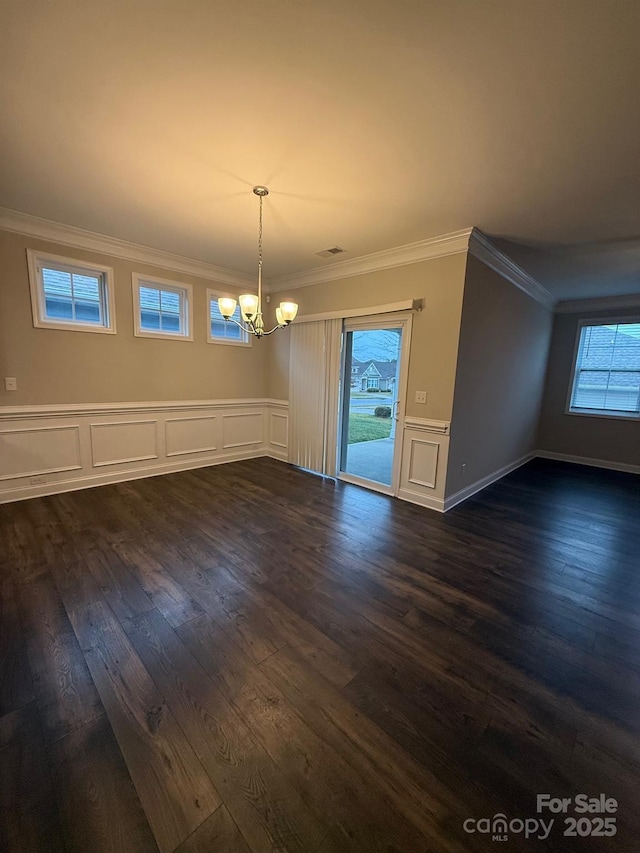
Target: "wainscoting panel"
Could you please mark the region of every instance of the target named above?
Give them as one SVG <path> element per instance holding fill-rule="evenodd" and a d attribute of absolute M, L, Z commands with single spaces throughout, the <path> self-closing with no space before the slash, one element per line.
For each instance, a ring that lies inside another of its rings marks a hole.
<path fill-rule="evenodd" d="M 155 475 L 266 455 L 286 460 L 288 405 L 286 401 L 262 399 L 100 404 L 83 404 L 7 407 L 0 408 L 0 503 Z"/>
<path fill-rule="evenodd" d="M 447 461 L 449 446 L 449 423 L 415 418 L 407 418 L 404 423 L 399 498 L 443 512 Z"/>
<path fill-rule="evenodd" d="M 269 414 L 269 424 L 270 444 L 286 450 L 288 443 L 288 416 L 286 413 L 271 411 Z"/>
<path fill-rule="evenodd" d="M 214 415 L 197 415 L 188 417 L 168 418 L 165 422 L 165 431 L 166 453 L 167 457 L 196 453 L 215 452 L 219 445 L 219 418 Z"/>
<path fill-rule="evenodd" d="M 263 431 L 264 423 L 264 417 L 262 412 L 236 413 L 223 414 L 223 424 L 222 428 L 223 436 L 223 450 L 262 444 L 265 440 Z"/>
<path fill-rule="evenodd" d="M 125 421 L 98 423 L 91 423 L 90 428 L 92 459 L 93 468 L 97 467 L 157 459 L 158 455 L 157 420 Z"/>
<path fill-rule="evenodd" d="M 430 441 L 414 438 L 410 440 L 409 483 L 422 487 L 434 489 L 436 484 L 438 461 L 438 454 L 440 446 L 439 441 Z"/>
<path fill-rule="evenodd" d="M 76 470 L 81 468 L 79 432 L 79 425 L 54 425 L 45 427 L 35 426 L 16 426 L 6 429 L 0 429 L 0 481 L 10 480 Z"/>

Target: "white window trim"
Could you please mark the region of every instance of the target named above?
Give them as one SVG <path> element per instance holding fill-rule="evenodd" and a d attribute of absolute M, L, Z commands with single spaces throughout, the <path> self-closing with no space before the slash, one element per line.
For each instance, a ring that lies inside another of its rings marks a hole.
<path fill-rule="evenodd" d="M 247 332 L 243 332 L 243 338 L 239 340 L 226 339 L 213 337 L 211 333 L 210 302 L 215 299 L 216 300 L 221 297 L 226 297 L 238 300 L 237 294 L 232 294 L 212 289 L 207 289 L 206 294 L 206 326 L 207 342 L 211 344 L 218 344 L 226 346 L 252 347 L 252 336 Z"/>
<path fill-rule="evenodd" d="M 585 409 L 571 409 L 580 340 L 583 327 L 588 326 L 628 324 L 640 323 L 640 316 L 628 316 L 626 317 L 610 317 L 582 319 L 578 320 L 573 352 L 570 378 L 565 406 L 565 414 L 580 417 L 594 417 L 617 420 L 627 420 L 636 421 L 640 419 L 640 414 L 621 410 L 618 414 L 615 410 Z"/>
<path fill-rule="evenodd" d="M 164 279 L 151 275 L 146 275 L 132 272 L 132 286 L 134 321 L 134 333 L 135 337 L 153 338 L 165 340 L 188 341 L 194 341 L 192 320 L 193 290 L 192 285 Z M 178 293 L 181 297 L 181 321 L 184 325 L 186 334 L 176 334 L 155 330 L 142 329 L 140 323 L 140 286 L 158 287 L 160 289 Z"/>
<path fill-rule="evenodd" d="M 116 334 L 115 298 L 113 268 L 98 264 L 39 251 L 27 248 L 27 259 L 33 322 L 34 327 L 69 331 Z M 87 323 L 77 321 L 65 322 L 58 319 L 53 320 L 46 317 L 44 291 L 40 269 L 48 265 L 55 269 L 65 269 L 70 272 L 97 272 L 102 276 L 101 293 L 106 325 Z"/>

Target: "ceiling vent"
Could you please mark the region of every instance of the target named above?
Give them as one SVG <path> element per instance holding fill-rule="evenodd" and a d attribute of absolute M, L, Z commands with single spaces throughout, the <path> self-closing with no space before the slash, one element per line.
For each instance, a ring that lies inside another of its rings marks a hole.
<path fill-rule="evenodd" d="M 335 246 L 315 253 L 318 257 L 328 258 L 342 253 L 346 251 L 339 246 Z"/>

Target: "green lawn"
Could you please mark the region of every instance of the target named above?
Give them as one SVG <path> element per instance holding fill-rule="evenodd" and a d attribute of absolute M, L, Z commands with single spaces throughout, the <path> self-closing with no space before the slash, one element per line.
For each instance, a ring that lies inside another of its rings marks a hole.
<path fill-rule="evenodd" d="M 379 439 L 388 438 L 391 430 L 391 418 L 380 418 L 373 415 L 365 414 L 350 413 L 349 420 L 349 444 L 362 442 Z"/>

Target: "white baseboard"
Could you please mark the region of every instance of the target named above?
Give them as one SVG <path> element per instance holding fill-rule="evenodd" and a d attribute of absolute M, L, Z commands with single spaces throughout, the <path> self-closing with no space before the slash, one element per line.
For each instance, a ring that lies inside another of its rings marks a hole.
<path fill-rule="evenodd" d="M 441 513 L 445 512 L 445 503 L 443 499 L 407 489 L 402 487 L 398 492 L 397 497 L 402 500 L 426 507 Z"/>
<path fill-rule="evenodd" d="M 288 429 L 288 407 L 286 401 L 252 400 L 212 400 L 169 402 L 153 402 L 0 408 L 0 504 L 141 478 L 264 456 L 287 461 Z"/>
<path fill-rule="evenodd" d="M 606 469 L 611 470 L 637 474 L 640 474 L 640 465 L 636 465 L 573 455 L 558 453 L 550 451 L 538 450 L 535 455 L 541 458 Z"/>
<path fill-rule="evenodd" d="M 108 474 L 88 475 L 58 482 L 37 486 L 31 485 L 15 488 L 7 492 L 0 494 L 0 504 L 13 502 L 25 499 L 48 496 L 61 493 L 168 474 L 177 472 L 267 456 L 273 458 L 281 459 L 280 455 L 276 457 L 270 452 L 257 452 L 259 453 L 239 452 L 216 456 L 208 459 L 188 460 L 114 472 Z"/>
<path fill-rule="evenodd" d="M 260 455 L 269 457 L 274 459 L 280 461 L 288 462 L 288 451 L 271 446 L 269 449 L 261 454 Z M 254 457 L 246 457 L 249 458 L 256 458 Z"/>
<path fill-rule="evenodd" d="M 444 499 L 444 513 L 457 505 L 485 488 L 528 462 L 536 456 L 537 452 L 532 452 L 486 476 Z"/>

